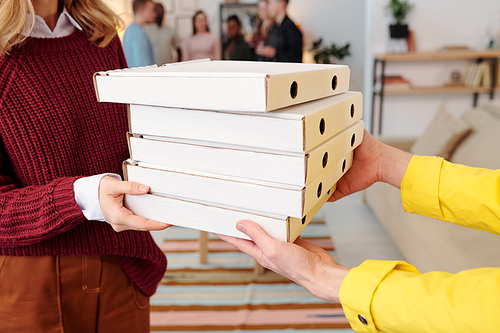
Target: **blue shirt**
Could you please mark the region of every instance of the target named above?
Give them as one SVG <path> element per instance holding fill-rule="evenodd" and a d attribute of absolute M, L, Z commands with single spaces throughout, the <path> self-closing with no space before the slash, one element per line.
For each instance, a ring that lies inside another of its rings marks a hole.
<path fill-rule="evenodd" d="M 152 65 L 156 63 L 154 58 L 153 49 L 150 41 L 147 35 L 142 27 L 135 23 L 131 23 L 126 30 L 123 37 L 123 47 L 128 66 L 131 67 L 136 67 L 147 66 Z"/>

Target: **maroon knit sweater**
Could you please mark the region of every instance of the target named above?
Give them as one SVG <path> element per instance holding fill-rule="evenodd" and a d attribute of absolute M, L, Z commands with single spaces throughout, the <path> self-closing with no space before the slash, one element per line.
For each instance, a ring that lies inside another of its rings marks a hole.
<path fill-rule="evenodd" d="M 94 72 L 127 67 L 120 41 L 117 37 L 105 48 L 100 48 L 88 41 L 84 33 L 77 31 L 66 37 L 52 39 L 28 38 L 19 50 L 0 58 L 0 255 L 25 256 L 64 255 L 97 255 L 112 254 L 117 256 L 124 270 L 141 290 L 148 295 L 153 294 L 166 269 L 166 257 L 156 245 L 148 232 L 124 231 L 117 234 L 107 222 L 87 221 L 74 199 L 73 182 L 79 177 L 109 172 L 121 174 L 121 162 L 128 157 L 126 141 L 127 117 L 125 105 L 97 102 L 94 89 L 92 76 Z"/>

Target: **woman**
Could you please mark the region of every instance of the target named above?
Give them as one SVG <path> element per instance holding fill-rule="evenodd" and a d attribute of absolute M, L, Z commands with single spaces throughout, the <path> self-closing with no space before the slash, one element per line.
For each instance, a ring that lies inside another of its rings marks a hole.
<path fill-rule="evenodd" d="M 124 194 L 140 195 L 148 191 L 148 186 L 119 180 L 121 162 L 128 156 L 125 137 L 127 122 L 125 105 L 97 102 L 91 75 L 98 71 L 128 67 L 115 29 L 121 24 L 119 18 L 99 0 L 0 0 L 0 332 L 149 332 L 149 298 L 154 292 L 165 271 L 166 258 L 147 232 L 133 230 L 163 230 L 166 225 L 135 216 L 122 205 Z"/>
<path fill-rule="evenodd" d="M 156 63 L 160 66 L 167 63 L 172 63 L 180 60 L 180 50 L 178 46 L 178 40 L 174 29 L 165 24 L 164 23 L 164 6 L 160 3 L 155 3 L 155 11 L 156 15 L 155 22 L 144 27 L 144 30 L 147 34 L 153 47 L 154 56 Z"/>
<path fill-rule="evenodd" d="M 195 13 L 192 19 L 193 31 L 193 35 L 185 41 L 182 56 L 183 61 L 184 61 L 208 58 L 212 60 L 221 60 L 221 43 L 220 38 L 215 35 L 210 33 L 206 16 L 204 12 L 200 10 Z"/>
<path fill-rule="evenodd" d="M 257 20 L 255 29 L 255 33 L 253 37 L 253 47 L 255 48 L 264 46 L 268 44 L 268 35 L 270 30 L 274 23 L 269 17 L 268 12 L 268 0 L 260 0 L 257 5 Z M 257 56 L 258 60 L 264 60 L 263 56 Z"/>

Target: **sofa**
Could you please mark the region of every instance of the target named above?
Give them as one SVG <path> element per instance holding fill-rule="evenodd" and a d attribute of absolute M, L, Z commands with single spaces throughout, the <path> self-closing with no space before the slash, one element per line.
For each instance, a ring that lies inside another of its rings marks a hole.
<path fill-rule="evenodd" d="M 385 183 L 377 183 L 364 191 L 364 199 L 387 231 L 407 261 L 415 266 L 420 272 L 437 271 L 445 271 L 453 273 L 463 270 L 481 267 L 493 267 L 500 266 L 500 236 L 459 226 L 454 224 L 437 220 L 403 211 L 399 190 Z M 492 169 L 500 169 L 500 102 L 491 102 L 466 111 L 461 117 L 454 117 L 442 107 L 438 112 L 426 131 L 418 138 L 378 138 L 390 145 L 420 155 L 441 156 L 454 163 Z"/>

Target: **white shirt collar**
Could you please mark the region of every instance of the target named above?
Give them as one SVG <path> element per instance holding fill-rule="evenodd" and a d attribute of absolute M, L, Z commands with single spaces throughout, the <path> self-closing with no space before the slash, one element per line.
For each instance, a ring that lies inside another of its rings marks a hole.
<path fill-rule="evenodd" d="M 25 36 L 40 38 L 58 38 L 67 36 L 71 34 L 75 29 L 82 30 L 81 26 L 72 18 L 65 8 L 57 20 L 56 26 L 52 32 L 45 22 L 40 16 L 36 15 L 34 16 L 35 20 L 33 28 L 30 33 L 29 29 L 33 18 L 32 14 L 27 14 L 26 25 L 21 33 Z"/>

